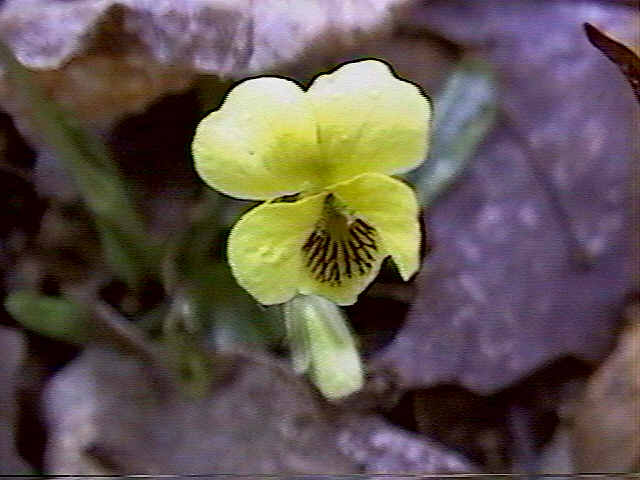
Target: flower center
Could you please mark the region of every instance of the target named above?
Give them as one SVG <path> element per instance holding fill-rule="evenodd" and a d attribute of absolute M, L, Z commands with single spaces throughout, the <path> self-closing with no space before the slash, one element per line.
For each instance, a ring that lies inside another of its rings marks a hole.
<path fill-rule="evenodd" d="M 306 261 L 306 265 L 315 279 L 322 283 L 328 283 L 332 286 L 340 286 L 345 279 L 350 279 L 356 276 L 363 276 L 370 272 L 374 265 L 378 250 L 377 239 L 377 231 L 361 219 L 347 212 L 332 194 L 326 196 L 320 220 L 302 248 Z"/>

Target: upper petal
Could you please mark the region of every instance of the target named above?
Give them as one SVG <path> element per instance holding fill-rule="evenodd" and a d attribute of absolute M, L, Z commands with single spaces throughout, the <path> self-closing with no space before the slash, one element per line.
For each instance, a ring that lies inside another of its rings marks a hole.
<path fill-rule="evenodd" d="M 263 77 L 246 80 L 234 87 L 229 93 L 220 108 L 210 114 L 198 124 L 192 147 L 196 169 L 201 177 L 212 187 L 233 197 L 248 199 L 268 199 L 305 190 L 310 187 L 317 176 L 317 161 L 319 152 L 317 147 L 316 126 L 313 110 L 304 91 L 294 81 L 273 77 Z"/>
<path fill-rule="evenodd" d="M 367 173 L 332 187 L 334 194 L 376 229 L 381 239 L 383 247 L 392 257 L 403 279 L 407 280 L 417 271 L 419 264 L 420 230 L 417 199 L 412 189 L 404 183 L 386 175 L 374 173 Z"/>
<path fill-rule="evenodd" d="M 262 204 L 246 213 L 233 227 L 228 240 L 228 260 L 237 282 L 260 302 L 267 305 L 286 302 L 294 296 L 301 282 L 303 261 L 302 256 L 302 248 L 306 240 L 313 230 L 322 212 L 325 194 L 320 194 L 290 203 L 281 202 Z"/>
<path fill-rule="evenodd" d="M 308 91 L 318 125 L 318 141 L 325 161 L 332 174 L 331 183 L 343 181 L 365 172 L 398 173 L 410 170 L 420 164 L 426 158 L 431 112 L 430 101 L 415 84 L 397 78 L 385 63 L 374 59 L 348 63 L 331 73 L 318 76 L 313 82 Z"/>

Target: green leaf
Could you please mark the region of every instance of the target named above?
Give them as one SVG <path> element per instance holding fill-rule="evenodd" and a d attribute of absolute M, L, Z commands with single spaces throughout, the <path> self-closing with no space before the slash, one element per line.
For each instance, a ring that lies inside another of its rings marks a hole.
<path fill-rule="evenodd" d="M 416 186 L 421 205 L 428 206 L 454 182 L 468 164 L 475 150 L 494 123 L 497 106 L 495 78 L 489 64 L 476 59 L 467 59 L 462 61 L 450 77 L 443 90 L 434 102 L 434 121 L 430 159 L 405 178 Z"/>
<path fill-rule="evenodd" d="M 0 58 L 7 70 L 7 77 L 29 109 L 29 119 L 45 143 L 66 166 L 76 182 L 86 204 L 94 218 L 100 234 L 106 258 L 118 276 L 133 286 L 139 285 L 144 278 L 157 272 L 159 250 L 148 241 L 143 222 L 135 210 L 126 185 L 102 142 L 80 126 L 76 120 L 47 97 L 32 78 L 32 73 L 20 64 L 6 45 L 0 41 Z"/>
<path fill-rule="evenodd" d="M 24 290 L 18 290 L 10 293 L 5 300 L 4 306 L 10 314 L 26 328 L 33 331 L 49 337 L 75 344 L 86 344 L 91 337 L 89 322 L 89 314 L 85 308 L 75 302 L 59 297 L 46 296 L 38 293 Z"/>
<path fill-rule="evenodd" d="M 221 218 L 224 210 L 228 210 L 230 199 L 219 194 L 212 190 L 206 190 L 202 199 L 192 210 L 189 215 L 192 220 L 189 226 L 168 242 L 165 251 L 162 269 L 162 281 L 166 292 L 171 295 L 176 291 L 183 288 L 200 279 L 203 270 L 212 264 L 213 259 L 211 253 L 212 247 L 221 240 L 221 234 L 224 227 L 221 223 Z M 222 250 L 221 246 L 218 250 Z"/>
<path fill-rule="evenodd" d="M 330 400 L 337 400 L 358 391 L 363 386 L 363 372 L 360 358 L 352 335 L 347 325 L 345 317 L 339 307 L 322 297 L 298 295 L 284 305 L 286 325 L 294 369 L 299 373 L 308 371 L 313 382 L 324 396 Z"/>
<path fill-rule="evenodd" d="M 279 316 L 276 320 L 272 311 L 259 306 L 252 299 L 236 282 L 227 263 L 222 257 L 228 223 L 224 218 L 230 210 L 235 211 L 240 203 L 209 190 L 203 200 L 192 212 L 193 223 L 170 244 L 164 261 L 162 277 L 164 288 L 173 299 L 168 318 L 171 322 L 183 322 L 185 327 L 207 338 L 208 343 L 218 348 L 224 348 L 238 343 L 264 346 L 278 344 L 284 335 Z M 241 205 L 246 209 L 246 203 Z"/>

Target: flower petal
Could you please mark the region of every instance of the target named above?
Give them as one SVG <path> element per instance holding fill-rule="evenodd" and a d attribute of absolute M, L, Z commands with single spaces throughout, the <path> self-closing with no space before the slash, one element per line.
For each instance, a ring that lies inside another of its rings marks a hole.
<path fill-rule="evenodd" d="M 319 150 L 317 146 L 316 125 L 313 110 L 303 90 L 294 81 L 273 77 L 263 77 L 246 80 L 234 87 L 227 96 L 220 109 L 211 113 L 198 124 L 192 147 L 196 168 L 199 174 L 211 187 L 236 198 L 264 200 L 299 192 L 308 188 L 317 176 Z"/>
<path fill-rule="evenodd" d="M 379 249 L 379 251 L 373 254 L 371 259 L 367 260 L 367 264 L 362 274 L 355 274 L 357 267 L 352 264 L 351 267 L 354 271 L 353 275 L 347 278 L 343 275 L 340 284 L 319 279 L 306 265 L 303 269 L 304 273 L 300 278 L 299 292 L 305 295 L 318 295 L 323 297 L 338 305 L 344 306 L 354 304 L 357 300 L 359 294 L 362 293 L 378 274 L 383 260 L 388 254 Z M 344 260 L 342 258 L 336 263 L 339 268 L 343 269 Z"/>
<path fill-rule="evenodd" d="M 320 295 L 339 305 L 349 305 L 355 303 L 358 296 L 378 274 L 383 259 L 388 255 L 377 231 L 356 215 L 352 215 L 346 206 L 337 199 L 335 195 L 331 194 L 326 196 L 321 218 L 303 246 L 304 272 L 299 289 L 301 293 Z"/>
<path fill-rule="evenodd" d="M 287 301 L 294 296 L 301 281 L 303 260 L 302 255 L 302 246 L 314 228 L 323 208 L 325 194 L 319 194 L 292 203 L 284 202 L 262 204 L 249 211 L 233 227 L 228 240 L 228 260 L 237 282 L 260 302 L 266 305 L 281 303 Z"/>
<path fill-rule="evenodd" d="M 332 187 L 334 194 L 359 216 L 375 228 L 381 238 L 382 246 L 392 257 L 403 279 L 408 280 L 419 268 L 420 231 L 417 200 L 414 192 L 407 184 L 383 174 L 373 173 L 367 173 Z"/>
<path fill-rule="evenodd" d="M 431 110 L 430 102 L 416 85 L 397 78 L 385 63 L 375 60 L 365 60 L 344 65 L 331 73 L 318 76 L 313 82 L 307 93 L 311 100 L 318 124 L 318 139 L 326 164 L 332 175 L 330 183 L 343 181 L 365 172 L 401 173 L 412 169 L 424 161 L 427 153 Z"/>

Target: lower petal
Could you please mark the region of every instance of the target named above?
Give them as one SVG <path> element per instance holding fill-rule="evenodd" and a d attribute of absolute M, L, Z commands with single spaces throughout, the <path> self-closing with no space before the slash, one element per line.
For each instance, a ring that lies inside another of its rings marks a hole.
<path fill-rule="evenodd" d="M 331 193 L 326 198 L 321 216 L 315 228 L 308 237 L 303 247 L 304 266 L 299 289 L 301 293 L 308 295 L 319 295 L 339 305 L 349 305 L 355 303 L 359 294 L 371 283 L 378 274 L 382 261 L 388 254 L 384 248 L 377 230 L 354 214 L 350 214 L 342 203 Z"/>
<path fill-rule="evenodd" d="M 417 200 L 414 192 L 407 184 L 383 174 L 373 173 L 365 173 L 349 181 L 338 184 L 331 188 L 335 195 L 359 216 L 374 228 L 380 237 L 383 248 L 391 255 L 403 279 L 408 280 L 419 268 L 420 231 Z"/>
<path fill-rule="evenodd" d="M 315 226 L 322 211 L 325 194 L 320 194 L 294 202 L 265 203 L 249 211 L 234 226 L 228 239 L 228 256 L 232 271 L 238 283 L 261 303 L 267 305 L 286 302 L 294 296 L 301 282 L 303 262 L 302 247 Z"/>

